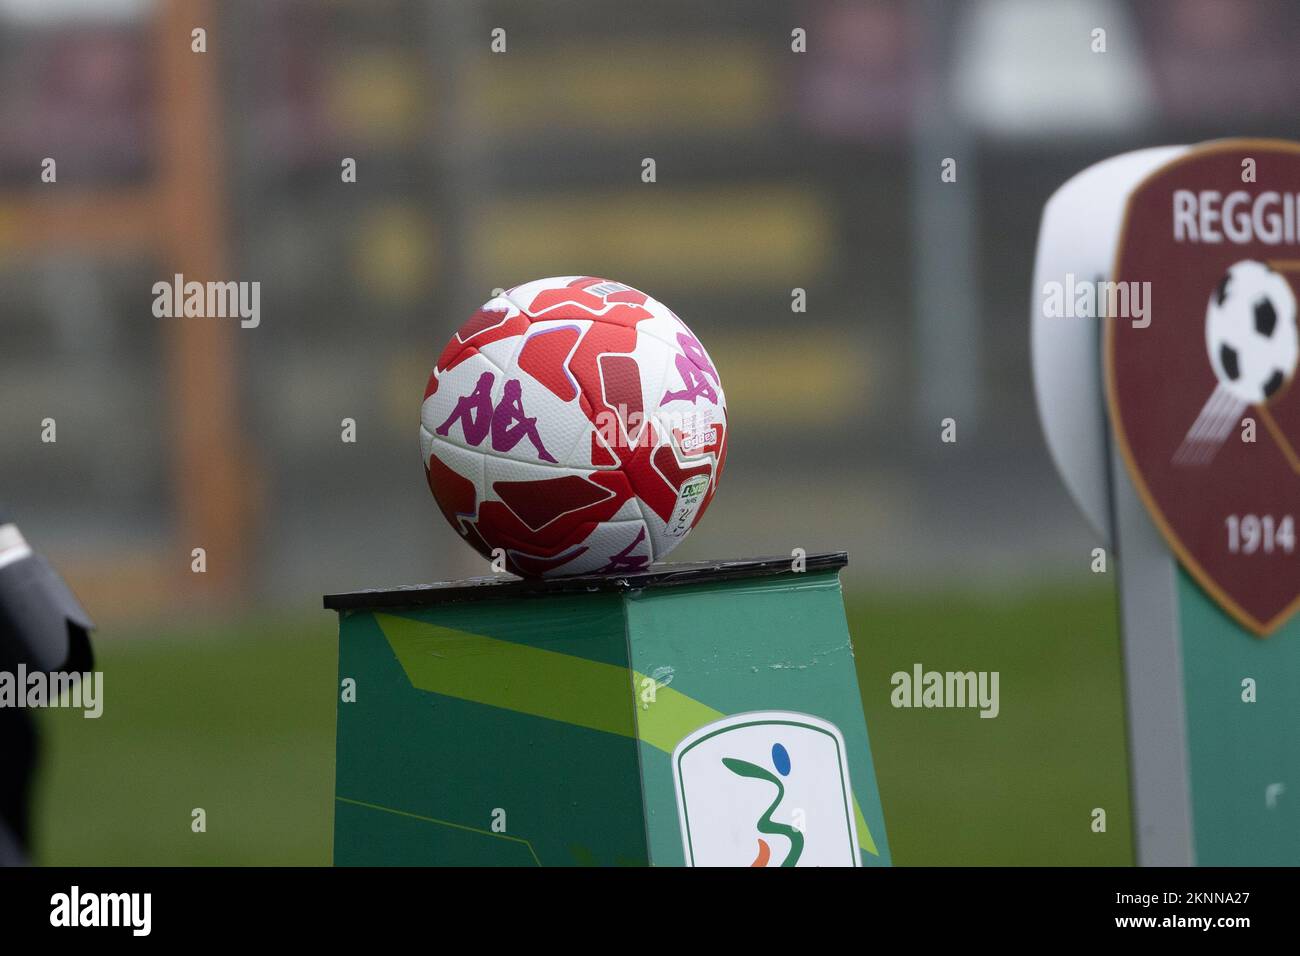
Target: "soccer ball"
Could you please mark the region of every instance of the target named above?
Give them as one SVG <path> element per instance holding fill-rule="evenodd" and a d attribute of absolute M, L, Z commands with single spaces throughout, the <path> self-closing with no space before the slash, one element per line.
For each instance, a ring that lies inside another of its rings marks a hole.
<path fill-rule="evenodd" d="M 529 577 L 637 571 L 670 553 L 699 521 L 713 498 L 725 462 L 727 431 L 725 398 L 715 363 L 688 327 L 668 307 L 627 285 L 594 277 L 555 277 L 519 285 L 486 302 L 452 337 L 429 377 L 421 410 L 420 442 L 429 488 L 454 529 L 484 556 L 503 555 L 507 569 Z"/>
<path fill-rule="evenodd" d="M 1211 364 L 1221 387 L 1245 404 L 1261 404 L 1276 394 L 1294 373 L 1299 351 L 1296 320 L 1297 309 L 1295 296 L 1287 280 L 1264 264 L 1253 260 L 1243 260 L 1232 265 L 1211 294 L 1206 313 L 1206 344 Z"/>

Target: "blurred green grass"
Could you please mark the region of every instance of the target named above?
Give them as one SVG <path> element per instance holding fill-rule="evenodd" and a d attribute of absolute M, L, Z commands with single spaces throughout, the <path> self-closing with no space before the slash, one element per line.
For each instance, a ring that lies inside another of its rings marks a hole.
<path fill-rule="evenodd" d="M 104 673 L 104 712 L 99 719 L 85 719 L 76 711 L 48 711 L 44 716 L 46 766 L 41 781 L 35 860 L 50 865 L 188 865 L 329 864 L 332 844 L 334 706 L 337 640 L 334 616 L 323 611 L 308 618 L 246 620 L 219 625 L 180 626 L 132 636 L 105 633 L 96 641 L 97 665 Z M 191 832 L 192 809 L 206 811 L 206 833 Z"/>
<path fill-rule="evenodd" d="M 989 597 L 972 594 L 931 595 L 910 600 L 868 598 L 851 604 L 850 623 L 869 732 L 893 860 L 906 865 L 1132 865 L 1133 859 L 1117 607 L 1110 587 Z M 994 719 L 981 719 L 976 710 L 896 709 L 890 705 L 890 675 L 920 662 L 927 671 L 997 670 L 1000 674 L 1000 714 Z M 1106 810 L 1106 833 L 1091 832 L 1092 810 Z"/>
<path fill-rule="evenodd" d="M 1132 862 L 1115 603 L 1109 588 L 1052 589 L 1020 594 L 853 595 L 848 608 L 861 685 L 894 861 L 904 865 L 1125 864 Z M 104 715 L 92 721 L 71 710 L 42 713 L 46 752 L 38 793 L 37 862 L 54 865 L 328 865 L 331 853 L 336 629 L 332 614 L 156 629 L 128 640 L 111 633 L 98 640 L 98 663 L 105 675 Z M 889 675 L 918 663 L 935 670 L 1000 670 L 1001 714 L 995 719 L 980 719 L 975 711 L 893 709 Z M 1107 809 L 1108 833 L 1096 834 L 1089 829 L 1094 806 Z M 192 809 L 206 810 L 207 832 L 191 832 Z"/>

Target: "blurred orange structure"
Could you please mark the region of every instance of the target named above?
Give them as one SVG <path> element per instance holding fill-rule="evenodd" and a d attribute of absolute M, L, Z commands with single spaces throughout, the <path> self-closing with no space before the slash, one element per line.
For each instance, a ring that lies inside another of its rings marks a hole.
<path fill-rule="evenodd" d="M 167 0 L 158 6 L 153 32 L 160 112 L 155 144 L 158 175 L 148 186 L 99 190 L 62 190 L 5 203 L 16 245 L 27 252 L 44 253 L 71 247 L 88 251 L 129 249 L 151 251 L 168 270 L 201 281 L 224 279 L 228 261 L 219 131 L 221 121 L 215 53 L 192 53 L 191 31 L 212 22 L 210 0 Z M 239 431 L 234 328 L 226 324 L 174 319 L 163 325 L 168 384 L 165 396 L 172 453 L 176 553 L 161 562 L 168 580 L 175 578 L 185 589 L 227 598 L 238 592 L 255 483 L 249 469 L 250 455 Z M 190 575 L 190 553 L 196 546 L 206 549 L 207 573 Z"/>

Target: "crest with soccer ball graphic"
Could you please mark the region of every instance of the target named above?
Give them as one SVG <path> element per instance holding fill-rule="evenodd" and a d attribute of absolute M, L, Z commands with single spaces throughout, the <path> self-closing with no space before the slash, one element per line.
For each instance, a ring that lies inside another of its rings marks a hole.
<path fill-rule="evenodd" d="M 1107 322 L 1105 353 L 1109 406 L 1118 445 L 1150 514 L 1181 563 L 1228 614 L 1259 636 L 1271 633 L 1300 608 L 1300 558 L 1295 527 L 1300 511 L 1300 391 L 1291 387 L 1300 355 L 1297 325 L 1297 285 L 1300 281 L 1300 149 L 1289 144 L 1234 142 L 1206 146 L 1158 169 L 1130 197 L 1114 272 L 1117 283 L 1149 282 L 1151 321 L 1145 326 L 1117 317 Z"/>
<path fill-rule="evenodd" d="M 1287 278 L 1264 262 L 1242 260 L 1232 265 L 1216 285 L 1207 303 L 1205 323 L 1206 353 L 1218 383 L 1192 425 L 1175 457 L 1180 464 L 1207 465 L 1219 448 L 1238 427 L 1249 406 L 1265 407 L 1294 376 L 1297 356 L 1296 297 Z"/>

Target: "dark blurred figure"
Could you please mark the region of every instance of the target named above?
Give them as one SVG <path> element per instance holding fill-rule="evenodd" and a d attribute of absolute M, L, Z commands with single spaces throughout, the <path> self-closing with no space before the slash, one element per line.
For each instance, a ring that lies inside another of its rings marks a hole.
<path fill-rule="evenodd" d="M 27 672 L 87 672 L 93 664 L 88 632 L 94 626 L 63 581 L 46 560 L 32 550 L 6 512 L 0 506 L 0 671 L 17 684 L 20 665 Z M 27 708 L 0 705 L 0 865 L 26 865 L 30 849 L 30 803 L 31 787 L 38 760 L 38 737 L 34 717 Z M 26 693 L 25 685 L 15 686 L 18 694 Z"/>

